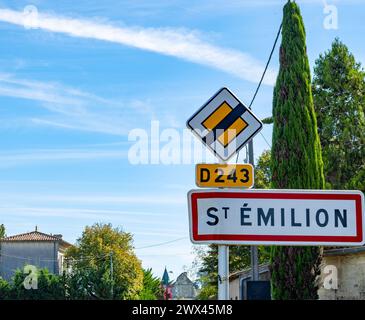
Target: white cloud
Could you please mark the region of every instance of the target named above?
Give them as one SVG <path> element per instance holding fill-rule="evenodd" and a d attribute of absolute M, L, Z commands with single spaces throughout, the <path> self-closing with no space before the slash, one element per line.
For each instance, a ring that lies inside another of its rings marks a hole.
<path fill-rule="evenodd" d="M 20 165 L 30 164 L 42 162 L 59 161 L 80 161 L 89 160 L 112 159 L 117 159 L 126 158 L 127 154 L 126 151 L 120 150 L 95 150 L 73 149 L 38 149 L 34 150 L 28 150 L 0 152 L 0 168 L 6 168 L 15 166 Z"/>
<path fill-rule="evenodd" d="M 24 203 L 60 203 L 91 205 L 108 205 L 127 204 L 152 205 L 162 206 L 163 205 L 186 205 L 186 195 L 182 193 L 180 196 L 171 194 L 151 194 L 127 195 L 123 196 L 119 195 L 115 195 L 89 194 L 66 195 L 54 194 L 44 194 L 40 195 L 34 194 L 12 194 L 0 193 L 0 199 L 2 202 L 7 201 L 7 202 L 12 201 Z"/>
<path fill-rule="evenodd" d="M 10 204 L 0 206 L 0 213 L 3 222 L 20 218 L 30 221 L 42 221 L 45 219 L 50 219 L 57 224 L 57 221 L 61 221 L 65 219 L 72 224 L 79 223 L 80 220 L 85 224 L 92 224 L 96 222 L 110 223 L 121 226 L 135 235 L 164 238 L 164 237 L 175 238 L 182 232 L 180 223 L 167 218 L 171 217 L 171 213 L 150 212 L 121 210 L 101 209 L 77 208 L 60 207 L 28 206 Z"/>
<path fill-rule="evenodd" d="M 250 8 L 273 7 L 277 7 L 281 9 L 286 2 L 285 0 L 235 0 L 225 1 L 222 7 L 222 0 L 202 0 L 194 4 L 193 3 L 191 10 L 198 12 L 199 10 L 206 11 L 217 11 L 217 8 L 219 8 L 221 12 L 227 11 L 231 12 L 238 9 L 243 8 Z M 363 4 L 363 0 L 295 0 L 300 6 L 305 5 L 317 5 L 336 4 L 346 5 L 351 4 Z"/>
<path fill-rule="evenodd" d="M 83 101 L 77 96 L 82 96 L 82 93 L 77 94 L 77 92 L 54 83 L 41 82 L 17 78 L 10 74 L 6 74 L 0 73 L 0 95 L 5 96 L 26 99 L 33 100 L 41 102 L 64 105 L 64 104 L 81 105 Z"/>
<path fill-rule="evenodd" d="M 24 206 L 4 205 L 0 205 L 0 211 L 4 214 L 15 215 L 19 216 L 46 217 L 53 217 L 78 218 L 83 218 L 94 219 L 98 218 L 109 219 L 115 219 L 117 218 L 125 220 L 127 216 L 128 217 L 139 217 L 143 216 L 145 222 L 146 217 L 150 216 L 155 217 L 166 217 L 172 215 L 168 213 L 161 213 L 138 211 L 117 210 L 105 209 L 74 208 L 46 207 L 34 207 Z M 155 223 L 160 224 L 161 220 Z M 143 220 L 138 220 L 139 223 Z"/>
<path fill-rule="evenodd" d="M 202 40 L 196 32 L 184 29 L 162 28 L 122 27 L 118 27 L 108 23 L 102 23 L 91 20 L 71 18 L 48 14 L 38 13 L 37 27 L 47 31 L 61 33 L 76 37 L 94 39 L 112 42 L 179 58 L 203 65 L 215 68 L 252 82 L 258 82 L 261 76 L 264 67 L 263 64 L 248 54 L 236 50 L 219 47 Z M 23 26 L 25 17 L 22 12 L 6 9 L 0 9 L 0 21 Z M 264 84 L 273 85 L 275 82 L 275 72 L 269 69 L 264 80 Z"/>
<path fill-rule="evenodd" d="M 154 109 L 146 102 L 140 100 L 106 99 L 97 95 L 54 82 L 44 82 L 19 78 L 11 74 L 0 73 L 0 96 L 4 96 L 21 99 L 30 100 L 37 102 L 38 106 L 48 111 L 48 115 L 35 116 L 28 119 L 28 124 L 39 126 L 47 126 L 93 132 L 122 136 L 128 134 L 129 130 L 137 126 L 143 121 L 149 120 L 155 117 Z M 137 113 L 140 117 L 135 117 Z"/>

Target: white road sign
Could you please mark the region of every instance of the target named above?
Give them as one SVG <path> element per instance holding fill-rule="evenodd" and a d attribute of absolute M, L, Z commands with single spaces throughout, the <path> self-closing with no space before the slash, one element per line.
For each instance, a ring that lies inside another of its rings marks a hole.
<path fill-rule="evenodd" d="M 303 245 L 364 245 L 364 195 L 359 191 L 296 190 L 212 190 L 193 190 L 188 193 L 190 229 L 191 242 L 198 243 L 234 244 Z"/>
<path fill-rule="evenodd" d="M 187 125 L 204 144 L 219 157 L 223 160 L 226 161 L 238 151 L 262 129 L 262 122 L 227 88 L 222 88 L 187 121 Z"/>

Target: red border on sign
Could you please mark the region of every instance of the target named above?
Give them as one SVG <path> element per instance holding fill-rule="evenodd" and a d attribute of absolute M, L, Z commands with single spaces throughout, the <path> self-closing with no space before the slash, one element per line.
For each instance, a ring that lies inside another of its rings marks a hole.
<path fill-rule="evenodd" d="M 362 213 L 362 203 L 360 194 L 342 194 L 336 193 L 332 194 L 328 193 L 294 193 L 251 192 L 244 193 L 232 192 L 197 192 L 191 194 L 192 224 L 192 235 L 194 241 L 208 241 L 212 240 L 225 241 L 234 241 L 238 240 L 247 241 L 264 241 L 287 242 L 337 242 L 341 243 L 354 242 L 362 242 L 363 238 Z M 356 203 L 356 236 L 328 236 L 306 235 L 271 235 L 239 234 L 235 235 L 231 234 L 224 234 L 220 235 L 214 234 L 210 234 L 198 235 L 198 220 L 197 199 L 205 199 L 209 198 L 231 198 L 254 199 L 290 199 L 333 200 L 354 200 Z"/>

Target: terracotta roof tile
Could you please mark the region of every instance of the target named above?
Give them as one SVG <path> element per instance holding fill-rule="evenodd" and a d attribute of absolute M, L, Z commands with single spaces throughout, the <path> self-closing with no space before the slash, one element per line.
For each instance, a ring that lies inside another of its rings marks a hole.
<path fill-rule="evenodd" d="M 1 239 L 2 242 L 6 242 L 27 241 L 59 241 L 67 245 L 71 245 L 67 243 L 67 242 L 56 236 L 51 235 L 43 233 L 36 231 L 32 231 L 34 232 L 30 232 L 11 236 Z"/>

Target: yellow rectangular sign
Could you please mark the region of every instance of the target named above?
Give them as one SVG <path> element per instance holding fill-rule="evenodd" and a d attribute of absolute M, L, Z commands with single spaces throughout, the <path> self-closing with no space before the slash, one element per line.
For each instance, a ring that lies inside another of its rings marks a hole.
<path fill-rule="evenodd" d="M 252 164 L 196 164 L 196 185 L 199 187 L 242 188 L 251 188 L 254 183 L 254 170 Z"/>

